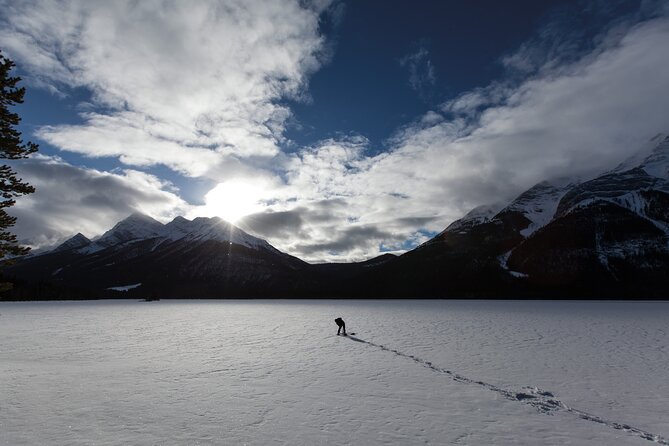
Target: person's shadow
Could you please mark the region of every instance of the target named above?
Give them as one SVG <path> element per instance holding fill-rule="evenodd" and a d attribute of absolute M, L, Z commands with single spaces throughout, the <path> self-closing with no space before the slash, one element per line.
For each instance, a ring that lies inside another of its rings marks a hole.
<path fill-rule="evenodd" d="M 347 338 L 353 341 L 363 343 L 372 345 L 369 342 L 352 335 L 346 335 Z"/>

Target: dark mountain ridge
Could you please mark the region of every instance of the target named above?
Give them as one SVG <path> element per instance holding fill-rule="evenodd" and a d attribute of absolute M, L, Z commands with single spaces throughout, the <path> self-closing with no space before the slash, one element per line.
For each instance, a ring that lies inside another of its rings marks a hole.
<path fill-rule="evenodd" d="M 8 273 L 24 280 L 45 281 L 90 290 L 93 295 L 113 295 L 113 288 L 120 288 L 132 284 L 141 284 L 126 294 L 142 294 L 171 297 L 214 297 L 222 294 L 226 296 L 245 296 L 256 295 L 267 290 L 274 290 L 273 296 L 307 287 L 308 278 L 301 276 L 307 263 L 277 250 L 264 240 L 252 236 L 218 218 L 197 218 L 191 221 L 180 217 L 165 225 L 145 215 L 133 214 L 117 224 L 98 239 L 87 243 L 79 234 L 52 251 L 28 258 L 9 269 Z"/>

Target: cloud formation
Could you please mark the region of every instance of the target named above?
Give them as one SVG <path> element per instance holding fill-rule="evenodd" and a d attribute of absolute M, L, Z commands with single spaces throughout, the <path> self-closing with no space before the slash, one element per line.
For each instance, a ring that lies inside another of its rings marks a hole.
<path fill-rule="evenodd" d="M 429 91 L 435 84 L 437 80 L 435 70 L 430 57 L 429 52 L 425 47 L 421 46 L 416 52 L 407 55 L 400 59 L 399 64 L 408 70 L 409 74 L 409 85 L 414 90 L 424 99 L 428 98 Z"/>
<path fill-rule="evenodd" d="M 272 157 L 278 154 L 289 109 L 278 101 L 287 98 L 298 99 L 305 94 L 308 76 L 319 67 L 323 38 L 318 31 L 319 14 L 329 5 L 327 1 L 316 2 L 245 0 L 182 2 L 161 1 L 153 2 L 80 0 L 76 1 L 35 1 L 5 2 L 0 45 L 26 69 L 37 83 L 66 94 L 69 87 L 89 88 L 93 96 L 92 111 L 82 114 L 83 124 L 45 126 L 38 131 L 39 137 L 62 149 L 94 157 L 117 157 L 128 165 L 142 166 L 163 164 L 186 175 L 215 177 L 233 174 L 224 166 L 228 158 Z"/>
<path fill-rule="evenodd" d="M 561 43 L 559 32 L 544 32 L 501 60 L 509 74 L 486 86 L 466 92 L 407 123 L 388 138 L 382 153 L 362 136 L 349 134 L 282 151 L 286 121 L 292 114 L 282 99 L 307 97 L 308 76 L 321 65 L 325 44 L 317 23 L 327 3 L 303 7 L 304 2 L 229 2 L 165 3 L 159 14 L 142 2 L 19 2 L 5 5 L 13 20 L 0 30 L 0 44 L 30 72 L 34 81 L 66 95 L 69 87 L 86 87 L 94 93 L 94 103 L 81 124 L 48 126 L 40 129 L 39 136 L 63 149 L 91 156 L 112 156 L 139 168 L 159 163 L 190 176 L 211 178 L 222 184 L 263 184 L 262 193 L 253 194 L 253 212 L 238 225 L 267 239 L 278 248 L 311 261 L 359 261 L 386 251 L 399 252 L 422 242 L 476 206 L 510 199 L 541 180 L 567 176 L 588 177 L 616 165 L 655 135 L 669 129 L 669 26 L 667 6 L 655 2 L 651 13 L 618 19 L 585 45 L 575 46 L 571 37 Z M 164 219 L 180 211 L 190 216 L 211 214 L 215 202 L 198 207 L 183 202 L 167 182 L 132 168 L 122 172 L 102 172 L 71 166 L 55 159 L 36 159 L 21 174 L 39 187 L 32 204 L 17 206 L 22 237 L 39 237 L 40 224 L 49 240 L 69 232 L 103 230 L 136 207 Z M 436 82 L 427 51 L 421 50 L 403 60 L 417 88 Z M 53 192 L 70 186 L 47 182 L 50 171 L 62 172 L 62 183 L 72 179 L 72 198 L 58 206 L 49 204 Z M 127 206 L 103 193 L 107 181 L 121 190 Z M 220 186 L 208 197 L 226 196 L 226 187 Z M 95 224 L 95 204 L 102 210 Z"/>
<path fill-rule="evenodd" d="M 170 184 L 152 175 L 129 169 L 112 173 L 72 165 L 59 158 L 37 155 L 30 159 L 15 162 L 14 166 L 19 175 L 36 187 L 37 193 L 21 198 L 9 212 L 20 219 L 15 231 L 21 242 L 36 248 L 48 247 L 59 243 L 80 231 L 89 238 L 99 235 L 133 212 L 143 212 L 165 221 L 188 212 L 190 206 L 177 195 L 178 191 Z"/>
<path fill-rule="evenodd" d="M 665 13 L 653 19 L 616 26 L 615 36 L 600 37 L 600 44 L 567 64 L 548 60 L 532 75 L 515 84 L 498 82 L 462 95 L 400 129 L 389 141 L 390 150 L 375 156 L 366 156 L 369 143 L 363 138 L 325 141 L 296 155 L 286 167 L 289 188 L 302 208 L 313 209 L 310 201 L 320 197 L 342 201 L 345 205 L 329 212 L 329 218 L 310 221 L 311 212 L 302 211 L 300 231 L 309 237 L 273 240 L 276 244 L 308 259 L 326 258 L 330 260 L 360 259 L 379 252 L 379 246 L 400 249 L 408 239 L 418 244 L 430 232 L 440 231 L 449 223 L 476 206 L 510 199 L 540 181 L 565 176 L 586 178 L 614 166 L 637 150 L 656 134 L 669 129 L 669 97 L 658 92 L 669 91 L 669 22 Z M 367 231 L 368 238 L 348 237 L 351 231 Z"/>

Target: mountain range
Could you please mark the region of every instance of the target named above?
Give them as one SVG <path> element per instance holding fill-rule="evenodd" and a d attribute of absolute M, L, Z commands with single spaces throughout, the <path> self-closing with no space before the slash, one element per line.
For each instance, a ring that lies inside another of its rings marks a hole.
<path fill-rule="evenodd" d="M 507 204 L 477 207 L 429 241 L 400 256 L 387 254 L 361 263 L 311 265 L 218 218 L 196 218 L 191 221 L 179 216 L 165 225 L 143 214 L 132 214 L 94 241 L 79 233 L 53 250 L 23 259 L 5 271 L 5 277 L 17 284 L 5 299 L 120 297 L 166 297 L 201 298 L 252 297 L 387 297 L 428 298 L 455 297 L 496 298 L 606 298 L 654 299 L 668 297 L 669 273 L 669 136 L 657 135 L 648 147 L 612 170 L 587 181 L 545 181 L 535 185 Z"/>

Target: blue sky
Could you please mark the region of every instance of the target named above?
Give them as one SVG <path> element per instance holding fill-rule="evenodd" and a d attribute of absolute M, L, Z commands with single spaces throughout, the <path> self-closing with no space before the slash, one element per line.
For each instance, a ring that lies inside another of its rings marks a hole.
<path fill-rule="evenodd" d="M 291 132 L 295 140 L 307 144 L 343 131 L 356 132 L 365 136 L 375 145 L 380 145 L 399 127 L 443 102 L 477 86 L 483 86 L 503 74 L 500 57 L 531 37 L 544 16 L 560 6 L 560 2 L 519 2 L 511 8 L 501 2 L 447 2 L 423 1 L 409 5 L 405 2 L 364 1 L 345 3 L 345 12 L 338 25 L 329 27 L 334 47 L 332 60 L 311 77 L 309 90 L 314 102 L 292 106 L 296 116 L 307 130 Z M 411 55 L 424 54 L 412 63 L 423 78 L 416 86 L 411 84 Z M 426 77 L 428 66 L 432 68 L 433 78 Z"/>
<path fill-rule="evenodd" d="M 39 191 L 21 200 L 12 211 L 20 218 L 16 229 L 22 241 L 38 247 L 57 243 L 79 231 L 93 238 L 135 210 L 166 222 L 175 216 L 222 216 L 290 253 L 312 261 L 358 261 L 386 251 L 403 251 L 419 244 L 474 207 L 504 202 L 537 182 L 567 176 L 585 178 L 614 166 L 659 132 L 669 131 L 669 99 L 663 97 L 669 84 L 669 23 L 666 1 L 514 1 L 510 2 L 390 1 L 242 1 L 199 2 L 194 8 L 180 2 L 1 1 L 0 50 L 16 61 L 28 91 L 21 113 L 23 133 L 41 145 L 40 155 L 15 166 Z"/>

